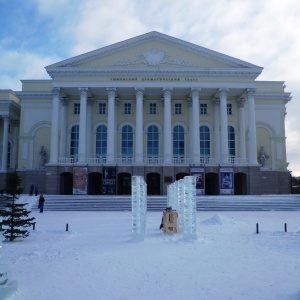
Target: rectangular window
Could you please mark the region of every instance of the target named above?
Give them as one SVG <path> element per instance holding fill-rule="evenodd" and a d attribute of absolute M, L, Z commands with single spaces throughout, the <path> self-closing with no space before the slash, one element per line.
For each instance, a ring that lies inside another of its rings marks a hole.
<path fill-rule="evenodd" d="M 205 103 L 201 103 L 200 106 L 200 115 L 207 115 L 207 104 Z"/>
<path fill-rule="evenodd" d="M 101 115 L 105 115 L 106 113 L 106 103 L 99 103 L 99 108 L 98 113 Z"/>
<path fill-rule="evenodd" d="M 149 114 L 154 115 L 158 112 L 157 111 L 156 103 L 149 103 Z"/>
<path fill-rule="evenodd" d="M 182 104 L 180 103 L 175 103 L 175 114 L 177 115 L 181 115 L 182 113 Z"/>
<path fill-rule="evenodd" d="M 80 113 L 80 103 L 74 103 L 73 110 L 73 114 L 75 115 L 79 115 Z"/>
<path fill-rule="evenodd" d="M 232 104 L 227 104 L 227 115 L 232 115 Z"/>
<path fill-rule="evenodd" d="M 131 103 L 124 103 L 124 114 L 126 115 L 130 115 L 131 113 Z"/>

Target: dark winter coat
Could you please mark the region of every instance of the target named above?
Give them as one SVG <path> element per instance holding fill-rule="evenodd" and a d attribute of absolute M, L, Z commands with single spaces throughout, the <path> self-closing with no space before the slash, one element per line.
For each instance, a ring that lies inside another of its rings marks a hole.
<path fill-rule="evenodd" d="M 39 201 L 39 208 L 43 208 L 45 200 L 43 196 L 40 196 Z"/>

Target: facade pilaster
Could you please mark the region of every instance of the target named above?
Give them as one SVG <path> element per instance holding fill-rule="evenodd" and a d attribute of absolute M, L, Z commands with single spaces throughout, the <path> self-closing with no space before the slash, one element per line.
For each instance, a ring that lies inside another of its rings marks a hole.
<path fill-rule="evenodd" d="M 254 99 L 255 93 L 255 89 L 247 89 L 248 109 L 248 121 L 249 137 L 248 146 L 249 164 L 252 165 L 258 165 L 257 158 L 257 152 L 256 131 L 256 124 L 255 107 L 255 103 Z"/>
<path fill-rule="evenodd" d="M 195 164 L 199 164 L 200 160 L 200 139 L 199 126 L 200 122 L 199 113 L 199 98 L 201 89 L 193 89 L 191 90 L 192 98 L 192 121 L 193 119 L 192 128 L 192 162 Z"/>
<path fill-rule="evenodd" d="M 17 168 L 18 158 L 18 142 L 19 132 L 20 122 L 18 120 L 14 120 L 13 122 L 14 126 L 13 133 L 13 143 L 12 160 L 12 168 L 16 169 Z"/>
<path fill-rule="evenodd" d="M 226 89 L 221 89 L 219 90 L 220 100 L 220 109 L 221 109 L 220 113 L 221 133 L 221 163 L 227 164 L 229 162 L 228 157 L 228 129 L 227 110 L 227 98 L 228 90 Z"/>
<path fill-rule="evenodd" d="M 214 142 L 214 157 L 219 163 L 220 159 L 220 99 L 218 98 L 214 98 L 213 100 L 213 104 L 214 128 L 214 138 L 213 136 Z"/>
<path fill-rule="evenodd" d="M 58 88 L 53 88 L 52 91 L 53 95 L 52 106 L 52 113 L 51 132 L 51 136 L 50 155 L 50 159 L 49 164 L 57 164 L 58 162 L 58 136 L 59 136 L 58 132 L 59 126 L 58 128 L 59 120 L 59 107 L 60 93 L 60 89 Z"/>
<path fill-rule="evenodd" d="M 86 154 L 87 158 L 91 158 L 92 156 L 92 128 L 93 120 L 92 122 L 93 109 L 94 99 L 90 97 L 89 97 L 87 101 L 87 125 L 86 138 L 87 136 L 86 144 Z"/>
<path fill-rule="evenodd" d="M 86 135 L 87 127 L 87 102 L 88 88 L 79 88 L 80 96 L 80 106 L 79 127 L 79 137 L 78 158 L 78 163 L 86 163 L 86 145 L 87 139 Z"/>
<path fill-rule="evenodd" d="M 164 139 L 163 137 L 164 144 L 164 159 L 163 157 L 164 164 L 171 164 L 172 160 L 172 141 L 171 120 L 171 100 L 172 88 L 165 88 L 163 89 L 164 103 Z"/>
<path fill-rule="evenodd" d="M 135 88 L 136 94 L 136 137 L 135 144 L 136 142 L 135 149 L 136 152 L 135 157 L 135 162 L 138 163 L 143 163 L 143 112 L 143 101 L 144 89 L 140 88 Z"/>
<path fill-rule="evenodd" d="M 7 164 L 8 146 L 8 137 L 9 123 L 10 117 L 7 115 L 1 117 L 3 117 L 4 124 L 3 129 L 3 136 L 2 153 L 2 160 L 1 171 L 7 171 Z"/>
<path fill-rule="evenodd" d="M 62 105 L 61 114 L 61 118 L 60 137 L 60 159 L 62 158 L 66 158 L 67 154 L 66 148 L 67 134 L 67 123 L 68 107 L 69 99 L 66 97 L 65 97 L 61 99 L 61 107 Z"/>
<path fill-rule="evenodd" d="M 115 118 L 115 104 L 116 92 L 116 88 L 107 88 L 108 96 L 108 119 L 107 124 L 108 122 L 107 135 L 107 163 L 114 163 L 115 161 L 115 134 L 116 130 L 115 129 L 116 125 Z"/>
<path fill-rule="evenodd" d="M 245 108 L 244 110 L 245 99 L 243 98 L 239 98 L 237 102 L 238 108 L 238 113 L 239 131 L 239 157 L 242 159 L 246 159 L 246 147 L 245 128 Z"/>

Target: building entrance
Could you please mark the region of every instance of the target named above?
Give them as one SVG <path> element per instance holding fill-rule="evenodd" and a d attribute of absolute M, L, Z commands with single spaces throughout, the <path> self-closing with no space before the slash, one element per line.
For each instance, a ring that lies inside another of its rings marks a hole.
<path fill-rule="evenodd" d="M 131 195 L 131 174 L 129 173 L 119 173 L 118 176 L 118 190 L 117 194 L 120 195 Z"/>
<path fill-rule="evenodd" d="M 147 174 L 147 181 L 146 179 L 147 185 L 147 194 L 150 195 L 160 195 L 160 174 L 156 173 L 151 173 Z"/>
<path fill-rule="evenodd" d="M 219 177 L 217 173 L 206 173 L 205 176 L 205 194 L 208 195 L 219 195 Z"/>

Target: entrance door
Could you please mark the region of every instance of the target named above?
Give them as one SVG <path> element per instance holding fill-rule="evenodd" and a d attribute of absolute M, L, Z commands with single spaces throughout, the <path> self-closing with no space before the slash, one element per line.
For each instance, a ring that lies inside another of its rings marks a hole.
<path fill-rule="evenodd" d="M 72 195 L 73 191 L 73 173 L 67 172 L 65 172 L 60 174 L 60 194 L 63 195 Z"/>
<path fill-rule="evenodd" d="M 119 174 L 118 175 L 118 194 L 121 195 L 131 195 L 131 174 L 129 173 L 121 173 Z"/>
<path fill-rule="evenodd" d="M 186 176 L 190 176 L 190 174 L 188 173 L 177 173 L 176 176 L 176 181 L 177 181 L 184 178 Z"/>
<path fill-rule="evenodd" d="M 219 177 L 217 173 L 206 173 L 205 176 L 205 194 L 208 195 L 218 195 L 219 193 Z"/>
<path fill-rule="evenodd" d="M 89 173 L 88 178 L 88 194 L 91 195 L 98 195 L 102 194 L 102 174 L 100 173 L 92 172 L 94 173 Z"/>
<path fill-rule="evenodd" d="M 156 173 L 150 173 L 148 174 L 147 175 L 147 194 L 150 195 L 160 195 L 160 174 Z"/>
<path fill-rule="evenodd" d="M 234 176 L 234 191 L 235 195 L 246 195 L 247 193 L 247 181 L 246 179 L 247 177 L 245 173 L 235 173 Z"/>

